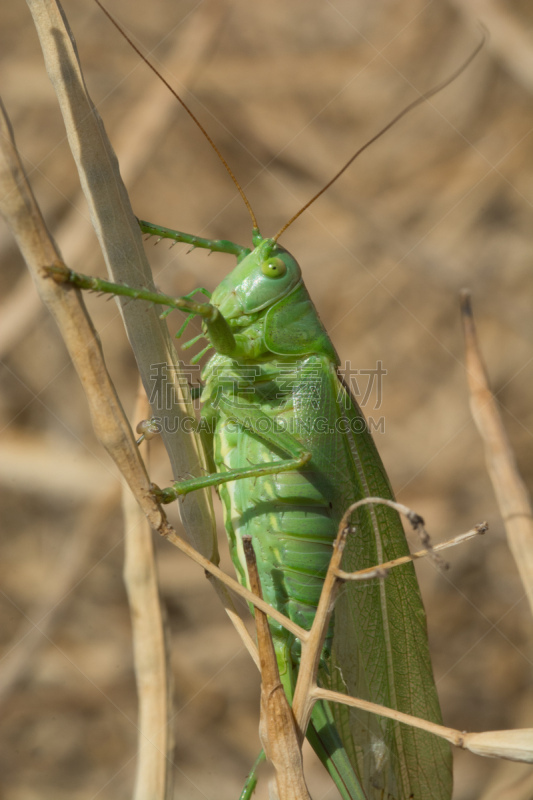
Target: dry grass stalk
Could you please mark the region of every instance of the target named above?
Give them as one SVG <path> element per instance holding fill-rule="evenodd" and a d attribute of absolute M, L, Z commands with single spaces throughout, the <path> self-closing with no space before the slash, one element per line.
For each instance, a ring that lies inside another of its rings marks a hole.
<path fill-rule="evenodd" d="M 530 496 L 517 467 L 515 456 L 507 436 L 495 398 L 490 389 L 488 378 L 478 343 L 469 292 L 462 293 L 461 304 L 466 351 L 466 368 L 472 414 L 484 443 L 487 467 L 507 534 L 510 549 L 513 555 L 529 601 L 530 607 L 533 611 L 533 511 Z"/>
<path fill-rule="evenodd" d="M 60 255 L 48 231 L 27 180 L 17 152 L 8 118 L 2 105 L 2 116 L 0 121 L 2 146 L 0 172 L 1 203 L 0 210 L 10 226 L 25 260 L 32 274 L 41 298 L 55 318 L 86 394 L 96 435 L 113 459 L 133 490 L 142 498 L 143 508 L 149 517 L 151 524 L 158 529 L 163 524 L 164 516 L 150 493 L 150 482 L 143 463 L 137 451 L 131 430 L 106 368 L 96 333 L 87 315 L 80 292 L 65 291 L 44 273 L 43 267 L 59 262 Z"/>
<path fill-rule="evenodd" d="M 378 568 L 370 568 L 352 573 L 346 572 L 342 569 L 337 570 L 337 576 L 345 581 L 356 580 L 360 580 L 367 575 L 372 575 L 379 569 L 385 572 L 394 567 L 423 558 L 435 556 L 434 554 L 462 544 L 469 540 L 485 533 L 488 529 L 488 524 L 485 522 L 477 525 L 470 530 L 451 539 L 434 546 L 429 549 L 424 549 L 396 559 L 380 564 Z"/>
<path fill-rule="evenodd" d="M 248 631 L 243 620 L 239 615 L 235 607 L 233 599 L 227 586 L 215 578 L 211 572 L 207 571 L 206 576 L 214 588 L 231 621 L 240 637 L 243 643 L 259 671 L 261 670 L 257 645 Z"/>
<path fill-rule="evenodd" d="M 72 153 L 76 162 L 82 187 L 88 203 L 93 223 L 112 279 L 132 286 L 154 288 L 151 272 L 144 252 L 141 234 L 119 171 L 117 159 L 106 133 L 101 119 L 92 102 L 85 85 L 73 38 L 60 4 L 54 0 L 28 0 L 44 54 L 47 71 L 57 95 Z M 162 435 L 175 476 L 205 468 L 205 459 L 197 437 L 190 433 L 176 431 L 176 420 L 194 415 L 186 387 L 186 381 L 180 380 L 177 356 L 167 328 L 154 307 L 143 303 L 126 303 L 120 305 L 129 340 L 132 346 L 147 395 L 154 399 L 153 410 L 162 420 Z M 203 490 L 189 495 L 180 508 L 182 519 L 188 535 L 197 548 L 209 557 L 217 559 L 213 517 L 210 494 Z M 41 262 L 41 266 L 54 263 L 49 260 Z"/>
<path fill-rule="evenodd" d="M 455 746 L 464 749 L 481 756 L 492 758 L 498 758 L 529 763 L 533 763 L 533 728 L 468 733 L 443 726 L 357 698 L 352 698 L 337 692 L 315 687 L 312 691 L 312 696 L 314 700 L 322 699 L 331 702 L 337 702 L 375 714 L 427 731 L 445 739 Z"/>
<path fill-rule="evenodd" d="M 328 627 L 333 611 L 335 600 L 341 583 L 336 574 L 340 566 L 341 560 L 349 530 L 345 522 L 345 516 L 341 522 L 315 616 L 310 632 L 302 642 L 302 653 L 299 671 L 293 699 L 293 710 L 295 718 L 300 730 L 305 731 L 309 722 L 314 702 L 313 691 L 317 684 L 317 677 L 320 659 Z"/>
<path fill-rule="evenodd" d="M 256 609 L 255 616 L 261 676 L 261 702 L 260 737 L 266 754 L 276 771 L 277 792 L 279 800 L 311 800 L 304 778 L 301 745 L 304 737 L 299 731 L 291 708 L 281 682 L 273 643 L 267 616 L 263 611 Z M 251 537 L 243 537 L 243 543 L 251 589 L 258 597 L 262 597 L 261 586 Z"/>
<path fill-rule="evenodd" d="M 174 744 L 171 721 L 173 708 L 172 697 L 172 678 L 165 622 L 164 608 L 161 602 L 151 528 L 137 501 L 128 489 L 124 486 L 122 503 L 125 528 L 125 548 L 124 579 L 131 613 L 135 674 L 139 704 L 137 768 L 133 798 L 139 800 L 149 797 L 153 800 L 170 800 L 173 792 L 173 773 L 171 756 Z M 136 419 L 147 415 L 148 403 L 141 386 L 135 412 Z"/>

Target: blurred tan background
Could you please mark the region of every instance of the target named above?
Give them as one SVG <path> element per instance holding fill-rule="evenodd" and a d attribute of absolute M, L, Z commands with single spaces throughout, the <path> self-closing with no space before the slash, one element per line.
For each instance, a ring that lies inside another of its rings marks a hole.
<path fill-rule="evenodd" d="M 436 542 L 488 519 L 490 533 L 449 554 L 451 569 L 443 576 L 425 562 L 417 567 L 425 599 L 437 681 L 446 725 L 471 731 L 533 725 L 531 619 L 485 470 L 482 447 L 469 413 L 458 308 L 458 290 L 470 286 L 487 365 L 524 478 L 532 485 L 533 387 L 531 288 L 533 173 L 533 6 L 522 0 L 504 3 L 406 0 L 272 0 L 268 3 L 153 1 L 115 0 L 108 6 L 200 116 L 245 187 L 265 235 L 273 234 L 356 150 L 407 103 L 454 71 L 480 39 L 476 17 L 491 29 L 491 39 L 471 67 L 455 83 L 404 120 L 375 145 L 284 235 L 282 242 L 299 260 L 308 286 L 341 357 L 355 369 L 373 369 L 379 359 L 387 371 L 380 409 L 373 394 L 364 410 L 386 428 L 375 437 L 399 498 L 423 515 Z M 93 437 L 85 401 L 53 321 L 40 307 L 8 231 L 0 222 L 1 300 L 0 490 L 2 494 L 0 629 L 3 658 L 0 662 L 0 799 L 5 800 L 117 800 L 131 796 L 135 765 L 136 707 L 128 611 L 122 580 L 122 537 L 114 468 Z M 202 137 L 90 0 L 72 0 L 66 5 L 89 87 L 117 151 L 138 216 L 200 235 L 250 243 L 250 220 L 233 187 Z M 176 697 L 175 798 L 235 799 L 258 749 L 258 683 L 255 670 L 201 572 L 165 542 L 156 541 L 162 586 L 169 617 Z M 67 263 L 77 270 L 104 274 L 28 10 L 22 0 L 4 0 L 0 9 L 0 86 L 33 187 Z M 532 770 L 455 752 L 456 800 L 533 797 Z M 183 294 L 200 285 L 212 289 L 233 264 L 232 258 L 147 243 L 158 286 L 169 292 Z M 134 365 L 114 302 L 92 297 L 89 302 L 125 409 L 131 414 L 137 386 Z M 314 800 L 338 797 L 318 767 L 311 767 Z M 163 485 L 173 478 L 157 443 L 151 453 L 153 477 Z M 46 617 L 51 592 L 65 574 L 72 584 Z M 45 631 L 37 637 L 28 634 L 35 624 Z"/>

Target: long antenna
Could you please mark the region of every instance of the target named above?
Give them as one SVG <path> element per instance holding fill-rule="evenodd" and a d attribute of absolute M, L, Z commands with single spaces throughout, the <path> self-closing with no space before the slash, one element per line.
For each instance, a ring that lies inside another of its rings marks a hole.
<path fill-rule="evenodd" d="M 131 47 L 140 57 L 145 63 L 158 77 L 170 91 L 199 129 L 210 145 L 222 163 L 238 191 L 250 215 L 252 221 L 253 229 L 258 231 L 258 226 L 256 218 L 250 203 L 244 191 L 226 160 L 213 140 L 201 123 L 185 102 L 168 82 L 133 42 L 106 8 L 102 4 L 99 0 L 93 0 L 95 2 Z"/>
<path fill-rule="evenodd" d="M 422 94 L 396 115 L 390 122 L 358 149 L 355 153 L 333 177 L 307 202 L 289 220 L 276 234 L 273 238 L 275 242 L 287 229 L 291 225 L 323 194 L 330 188 L 355 160 L 359 156 L 372 144 L 380 138 L 402 118 L 412 110 L 438 93 L 449 85 L 464 72 L 483 47 L 488 36 L 483 28 L 481 41 L 460 67 L 455 70 L 451 75 L 433 88 Z"/>

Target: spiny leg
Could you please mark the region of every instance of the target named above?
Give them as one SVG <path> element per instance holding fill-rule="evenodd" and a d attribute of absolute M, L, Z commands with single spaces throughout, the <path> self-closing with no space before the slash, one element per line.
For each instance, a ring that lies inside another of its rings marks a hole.
<path fill-rule="evenodd" d="M 165 294 L 144 289 L 138 289 L 122 284 L 118 284 L 99 278 L 78 273 L 63 265 L 56 264 L 45 269 L 58 283 L 65 283 L 82 289 L 140 300 L 199 315 L 205 323 L 208 332 L 209 338 L 218 352 L 225 355 L 232 355 L 236 349 L 236 343 L 232 332 L 224 316 L 210 303 L 195 303 L 187 297 L 180 297 L 176 298 Z"/>
<path fill-rule="evenodd" d="M 165 238 L 191 245 L 192 248 L 197 247 L 207 249 L 214 252 L 220 252 L 235 255 L 239 261 L 251 252 L 250 249 L 228 240 L 209 239 L 189 234 L 184 232 L 166 228 L 143 220 L 138 220 L 142 232 L 152 236 L 156 236 L 160 239 Z"/>
<path fill-rule="evenodd" d="M 216 473 L 182 481 L 178 481 L 164 489 L 154 488 L 154 494 L 159 502 L 167 504 L 191 492 L 211 486 L 217 486 L 230 481 L 248 478 L 257 478 L 288 471 L 294 471 L 302 468 L 311 460 L 311 454 L 303 451 L 300 457 L 277 461 L 269 464 L 255 465 L 248 468 L 230 470 L 226 472 Z"/>

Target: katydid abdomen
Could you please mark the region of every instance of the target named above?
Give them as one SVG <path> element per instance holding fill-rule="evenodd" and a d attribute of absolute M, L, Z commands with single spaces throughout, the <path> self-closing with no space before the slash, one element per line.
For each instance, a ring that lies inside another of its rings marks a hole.
<path fill-rule="evenodd" d="M 264 597 L 267 601 L 305 629 L 309 629 L 313 621 L 339 522 L 331 500 L 332 490 L 328 477 L 315 468 L 314 459 L 304 469 L 234 481 L 220 486 L 218 490 L 224 509 L 224 520 L 233 562 L 242 583 L 247 584 L 246 564 L 242 546 L 242 536 L 252 536 Z M 226 396 L 230 392 L 230 402 L 256 406 L 272 429 L 286 430 L 302 441 L 296 433 L 317 419 L 301 412 L 298 400 L 303 388 L 301 377 L 302 366 L 316 372 L 324 368 L 321 357 L 310 357 L 304 361 L 288 359 L 258 362 L 241 367 L 225 357 L 215 356 L 206 369 L 205 407 L 224 385 L 228 386 Z M 216 428 L 214 438 L 214 460 L 217 471 L 238 470 L 253 464 L 271 463 L 284 457 L 283 453 L 223 412 L 216 414 Z M 280 671 L 285 672 L 289 665 L 283 662 L 282 651 L 286 650 L 295 663 L 300 650 L 291 633 L 273 621 L 271 625 L 280 659 Z M 330 651 L 332 630 L 326 642 L 326 652 Z M 235 391 L 229 388 L 234 380 Z"/>

